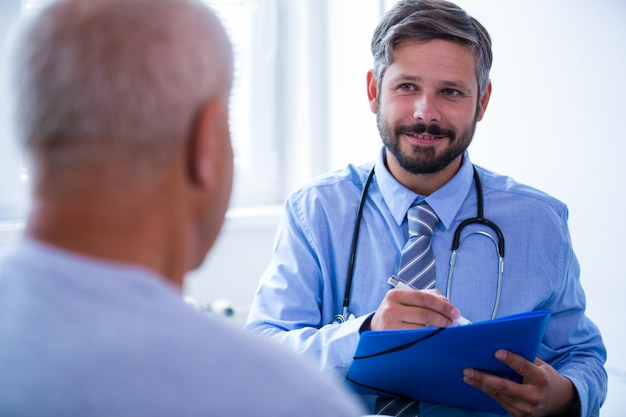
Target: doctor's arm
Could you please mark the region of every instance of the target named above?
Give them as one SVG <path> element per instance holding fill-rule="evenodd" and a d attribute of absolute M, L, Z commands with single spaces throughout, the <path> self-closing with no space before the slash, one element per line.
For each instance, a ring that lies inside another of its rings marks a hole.
<path fill-rule="evenodd" d="M 606 352 L 599 330 L 585 314 L 585 296 L 579 280 L 579 266 L 570 245 L 566 245 L 564 274 L 549 304 L 545 308 L 553 312 L 538 354 L 541 359 L 530 362 L 516 354 L 502 350 L 496 352 L 496 358 L 517 371 L 524 378 L 520 384 L 475 370 L 466 370 L 464 377 L 467 383 L 482 390 L 495 399 L 513 416 L 576 416 L 589 417 L 598 416 L 600 408 L 606 396 L 607 384 L 607 375 L 604 367 Z"/>
<path fill-rule="evenodd" d="M 369 314 L 337 325 L 331 323 L 343 296 L 341 285 L 332 281 L 334 275 L 331 265 L 335 255 L 331 250 L 316 242 L 317 231 L 306 230 L 288 209 L 279 227 L 275 242 L 272 260 L 262 277 L 251 307 L 246 326 L 247 330 L 272 340 L 303 356 L 314 364 L 322 372 L 342 378 L 346 375 L 358 343 L 360 329 Z"/>

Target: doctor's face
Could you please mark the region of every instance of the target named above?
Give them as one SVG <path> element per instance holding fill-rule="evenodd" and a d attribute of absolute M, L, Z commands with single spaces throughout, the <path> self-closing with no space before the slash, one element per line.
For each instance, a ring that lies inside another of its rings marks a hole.
<path fill-rule="evenodd" d="M 377 115 L 378 126 L 383 142 L 387 148 L 387 161 L 391 172 L 398 168 L 412 174 L 431 174 L 439 172 L 455 162 L 454 173 L 460 164 L 462 155 L 471 142 L 477 122 L 482 119 L 489 98 L 490 84 L 483 98 L 479 97 L 475 57 L 469 49 L 453 42 L 441 40 L 432 40 L 420 43 L 407 41 L 396 46 L 394 60 L 384 73 L 381 85 L 377 83 L 372 73 L 368 74 L 370 106 Z"/>

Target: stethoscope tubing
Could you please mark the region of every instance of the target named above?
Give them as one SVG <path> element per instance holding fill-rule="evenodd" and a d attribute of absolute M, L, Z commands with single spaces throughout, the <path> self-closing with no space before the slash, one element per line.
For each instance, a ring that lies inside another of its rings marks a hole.
<path fill-rule="evenodd" d="M 374 166 L 370 171 L 367 178 L 361 194 L 352 240 L 346 282 L 346 286 L 344 294 L 342 314 L 338 315 L 333 318 L 333 322 L 337 320 L 343 322 L 347 320 L 349 316 L 348 310 L 351 294 L 352 281 L 353 277 L 357 248 L 359 234 L 364 205 L 366 201 L 367 192 L 375 172 Z"/>

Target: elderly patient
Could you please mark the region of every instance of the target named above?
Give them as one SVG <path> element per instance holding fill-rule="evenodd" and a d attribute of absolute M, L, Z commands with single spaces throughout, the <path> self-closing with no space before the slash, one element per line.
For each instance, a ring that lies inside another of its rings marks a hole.
<path fill-rule="evenodd" d="M 195 0 L 58 0 L 18 28 L 9 57 L 12 106 L 17 138 L 29 159 L 32 182 L 32 207 L 23 238 L 0 261 L 0 416 L 357 416 L 363 412 L 349 395 L 277 347 L 245 335 L 220 322 L 197 313 L 183 302 L 180 294 L 185 272 L 200 265 L 221 229 L 232 186 L 233 160 L 228 121 L 228 103 L 233 74 L 232 50 L 222 25 L 211 10 Z"/>

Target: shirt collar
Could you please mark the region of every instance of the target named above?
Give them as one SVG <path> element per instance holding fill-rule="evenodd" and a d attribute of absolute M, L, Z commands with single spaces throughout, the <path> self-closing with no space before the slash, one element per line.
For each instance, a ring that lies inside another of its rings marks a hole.
<path fill-rule="evenodd" d="M 459 170 L 452 179 L 425 199 L 438 216 L 445 229 L 449 228 L 466 198 L 472 183 L 473 175 L 473 166 L 466 151 L 463 156 L 463 163 Z M 385 147 L 383 147 L 376 163 L 375 170 L 377 182 L 384 200 L 399 227 L 404 221 L 408 208 L 412 206 L 416 200 L 424 200 L 423 196 L 418 195 L 401 184 L 391 175 L 385 164 Z"/>

